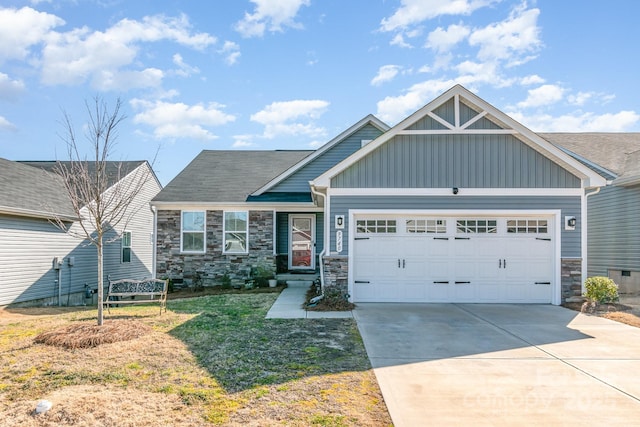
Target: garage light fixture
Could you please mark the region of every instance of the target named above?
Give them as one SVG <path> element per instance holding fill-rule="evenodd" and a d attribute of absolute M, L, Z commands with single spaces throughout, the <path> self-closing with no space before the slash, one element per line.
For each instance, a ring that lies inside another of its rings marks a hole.
<path fill-rule="evenodd" d="M 453 187 L 452 191 L 454 195 L 457 195 L 459 191 L 460 190 L 456 187 Z"/>

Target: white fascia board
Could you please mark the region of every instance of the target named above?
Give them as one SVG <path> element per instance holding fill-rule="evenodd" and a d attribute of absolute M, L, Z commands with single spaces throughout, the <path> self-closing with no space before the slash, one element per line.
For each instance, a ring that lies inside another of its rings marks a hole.
<path fill-rule="evenodd" d="M 449 196 L 453 198 L 457 197 L 472 196 L 579 196 L 583 195 L 583 188 L 473 188 L 460 188 L 458 189 L 458 194 L 453 194 L 452 188 L 331 188 L 327 190 L 329 196 Z"/>
<path fill-rule="evenodd" d="M 306 165 L 333 147 L 364 126 L 369 123 L 376 127 L 383 132 L 385 132 L 390 129 L 390 127 L 373 115 L 371 113 L 341 133 L 309 155 L 279 175 L 251 194 L 253 196 L 257 196 L 262 194 Z"/>
<path fill-rule="evenodd" d="M 304 212 L 323 212 L 322 208 L 311 203 L 298 204 L 284 203 L 211 203 L 191 202 L 152 202 L 151 205 L 159 210 L 240 210 L 263 211 L 281 211 Z"/>
<path fill-rule="evenodd" d="M 484 110 L 498 122 L 515 131 L 511 133 L 526 144 L 547 157 L 565 167 L 580 177 L 585 187 L 606 186 L 606 179 L 564 152 L 518 122 L 463 87 L 457 84 L 396 125 L 390 130 L 327 171 L 313 181 L 314 185 L 329 187 L 332 178 L 397 135 L 402 133 L 408 127 L 448 100 L 454 97 L 462 98 L 461 102 L 469 103 L 479 109 Z M 463 130 L 449 129 L 446 133 L 459 133 Z M 471 133 L 465 130 L 465 133 Z"/>

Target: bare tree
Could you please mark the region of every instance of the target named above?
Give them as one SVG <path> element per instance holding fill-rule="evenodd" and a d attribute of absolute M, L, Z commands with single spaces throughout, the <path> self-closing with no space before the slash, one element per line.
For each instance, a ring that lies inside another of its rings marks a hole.
<path fill-rule="evenodd" d="M 117 231 L 117 227 L 125 227 L 137 210 L 129 209 L 135 198 L 141 192 L 151 176 L 148 168 L 138 168 L 133 174 L 131 170 L 124 170 L 122 163 L 109 161 L 118 137 L 118 127 L 126 117 L 120 111 L 123 102 L 118 98 L 112 112 L 108 108 L 106 102 L 97 95 L 92 102 L 84 101 L 89 118 L 84 128 L 84 138 L 91 150 L 85 155 L 77 138 L 72 121 L 67 112 L 63 111 L 63 124 L 65 133 L 61 137 L 67 146 L 68 161 L 56 163 L 56 171 L 62 178 L 80 228 L 66 226 L 60 218 L 54 219 L 57 226 L 76 237 L 85 240 L 96 247 L 97 252 L 98 306 L 98 326 L 103 325 L 103 246 L 110 241 L 105 239 L 113 231 Z"/>

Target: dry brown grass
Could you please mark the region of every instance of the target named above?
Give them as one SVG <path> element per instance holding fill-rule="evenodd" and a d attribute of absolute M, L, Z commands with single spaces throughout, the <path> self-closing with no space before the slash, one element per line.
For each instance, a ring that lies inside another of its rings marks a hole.
<path fill-rule="evenodd" d="M 35 343 L 34 339 L 39 333 L 95 322 L 95 310 L 31 316 L 28 311 L 20 313 L 20 318 L 2 322 L 0 333 L 0 426 L 199 426 L 208 425 L 241 426 L 391 426 L 391 421 L 355 326 L 349 321 L 266 320 L 264 316 L 277 294 L 214 296 L 170 302 L 167 313 L 159 316 L 155 305 L 114 308 L 108 322 L 141 324 L 148 328 L 148 332 L 130 340 L 103 344 L 86 348 L 66 348 Z M 34 415 L 34 408 L 41 398 L 53 402 L 53 408 L 45 414 Z"/>
<path fill-rule="evenodd" d="M 43 332 L 34 338 L 35 343 L 50 345 L 69 349 L 73 349 L 95 347 L 102 344 L 109 343 L 113 343 L 135 339 L 151 331 L 151 328 L 140 322 L 131 320 L 105 320 L 102 326 L 98 326 L 95 322 L 87 322 L 69 325 L 52 331 Z"/>

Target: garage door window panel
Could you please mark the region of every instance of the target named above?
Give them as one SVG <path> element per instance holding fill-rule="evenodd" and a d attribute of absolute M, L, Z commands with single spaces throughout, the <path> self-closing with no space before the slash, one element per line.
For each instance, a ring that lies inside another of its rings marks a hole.
<path fill-rule="evenodd" d="M 497 234 L 497 220 L 493 219 L 488 220 L 484 219 L 457 219 L 456 222 L 456 232 L 459 234 Z"/>
<path fill-rule="evenodd" d="M 447 225 L 446 220 L 442 219 L 407 219 L 405 223 L 405 229 L 406 233 L 412 234 L 416 233 L 439 234 L 447 232 Z"/>
<path fill-rule="evenodd" d="M 396 220 L 378 219 L 369 219 L 365 220 L 356 220 L 356 232 L 359 234 L 385 234 L 396 233 L 397 229 L 397 224 Z"/>
<path fill-rule="evenodd" d="M 548 234 L 548 220 L 544 219 L 507 219 L 507 234 Z"/>

